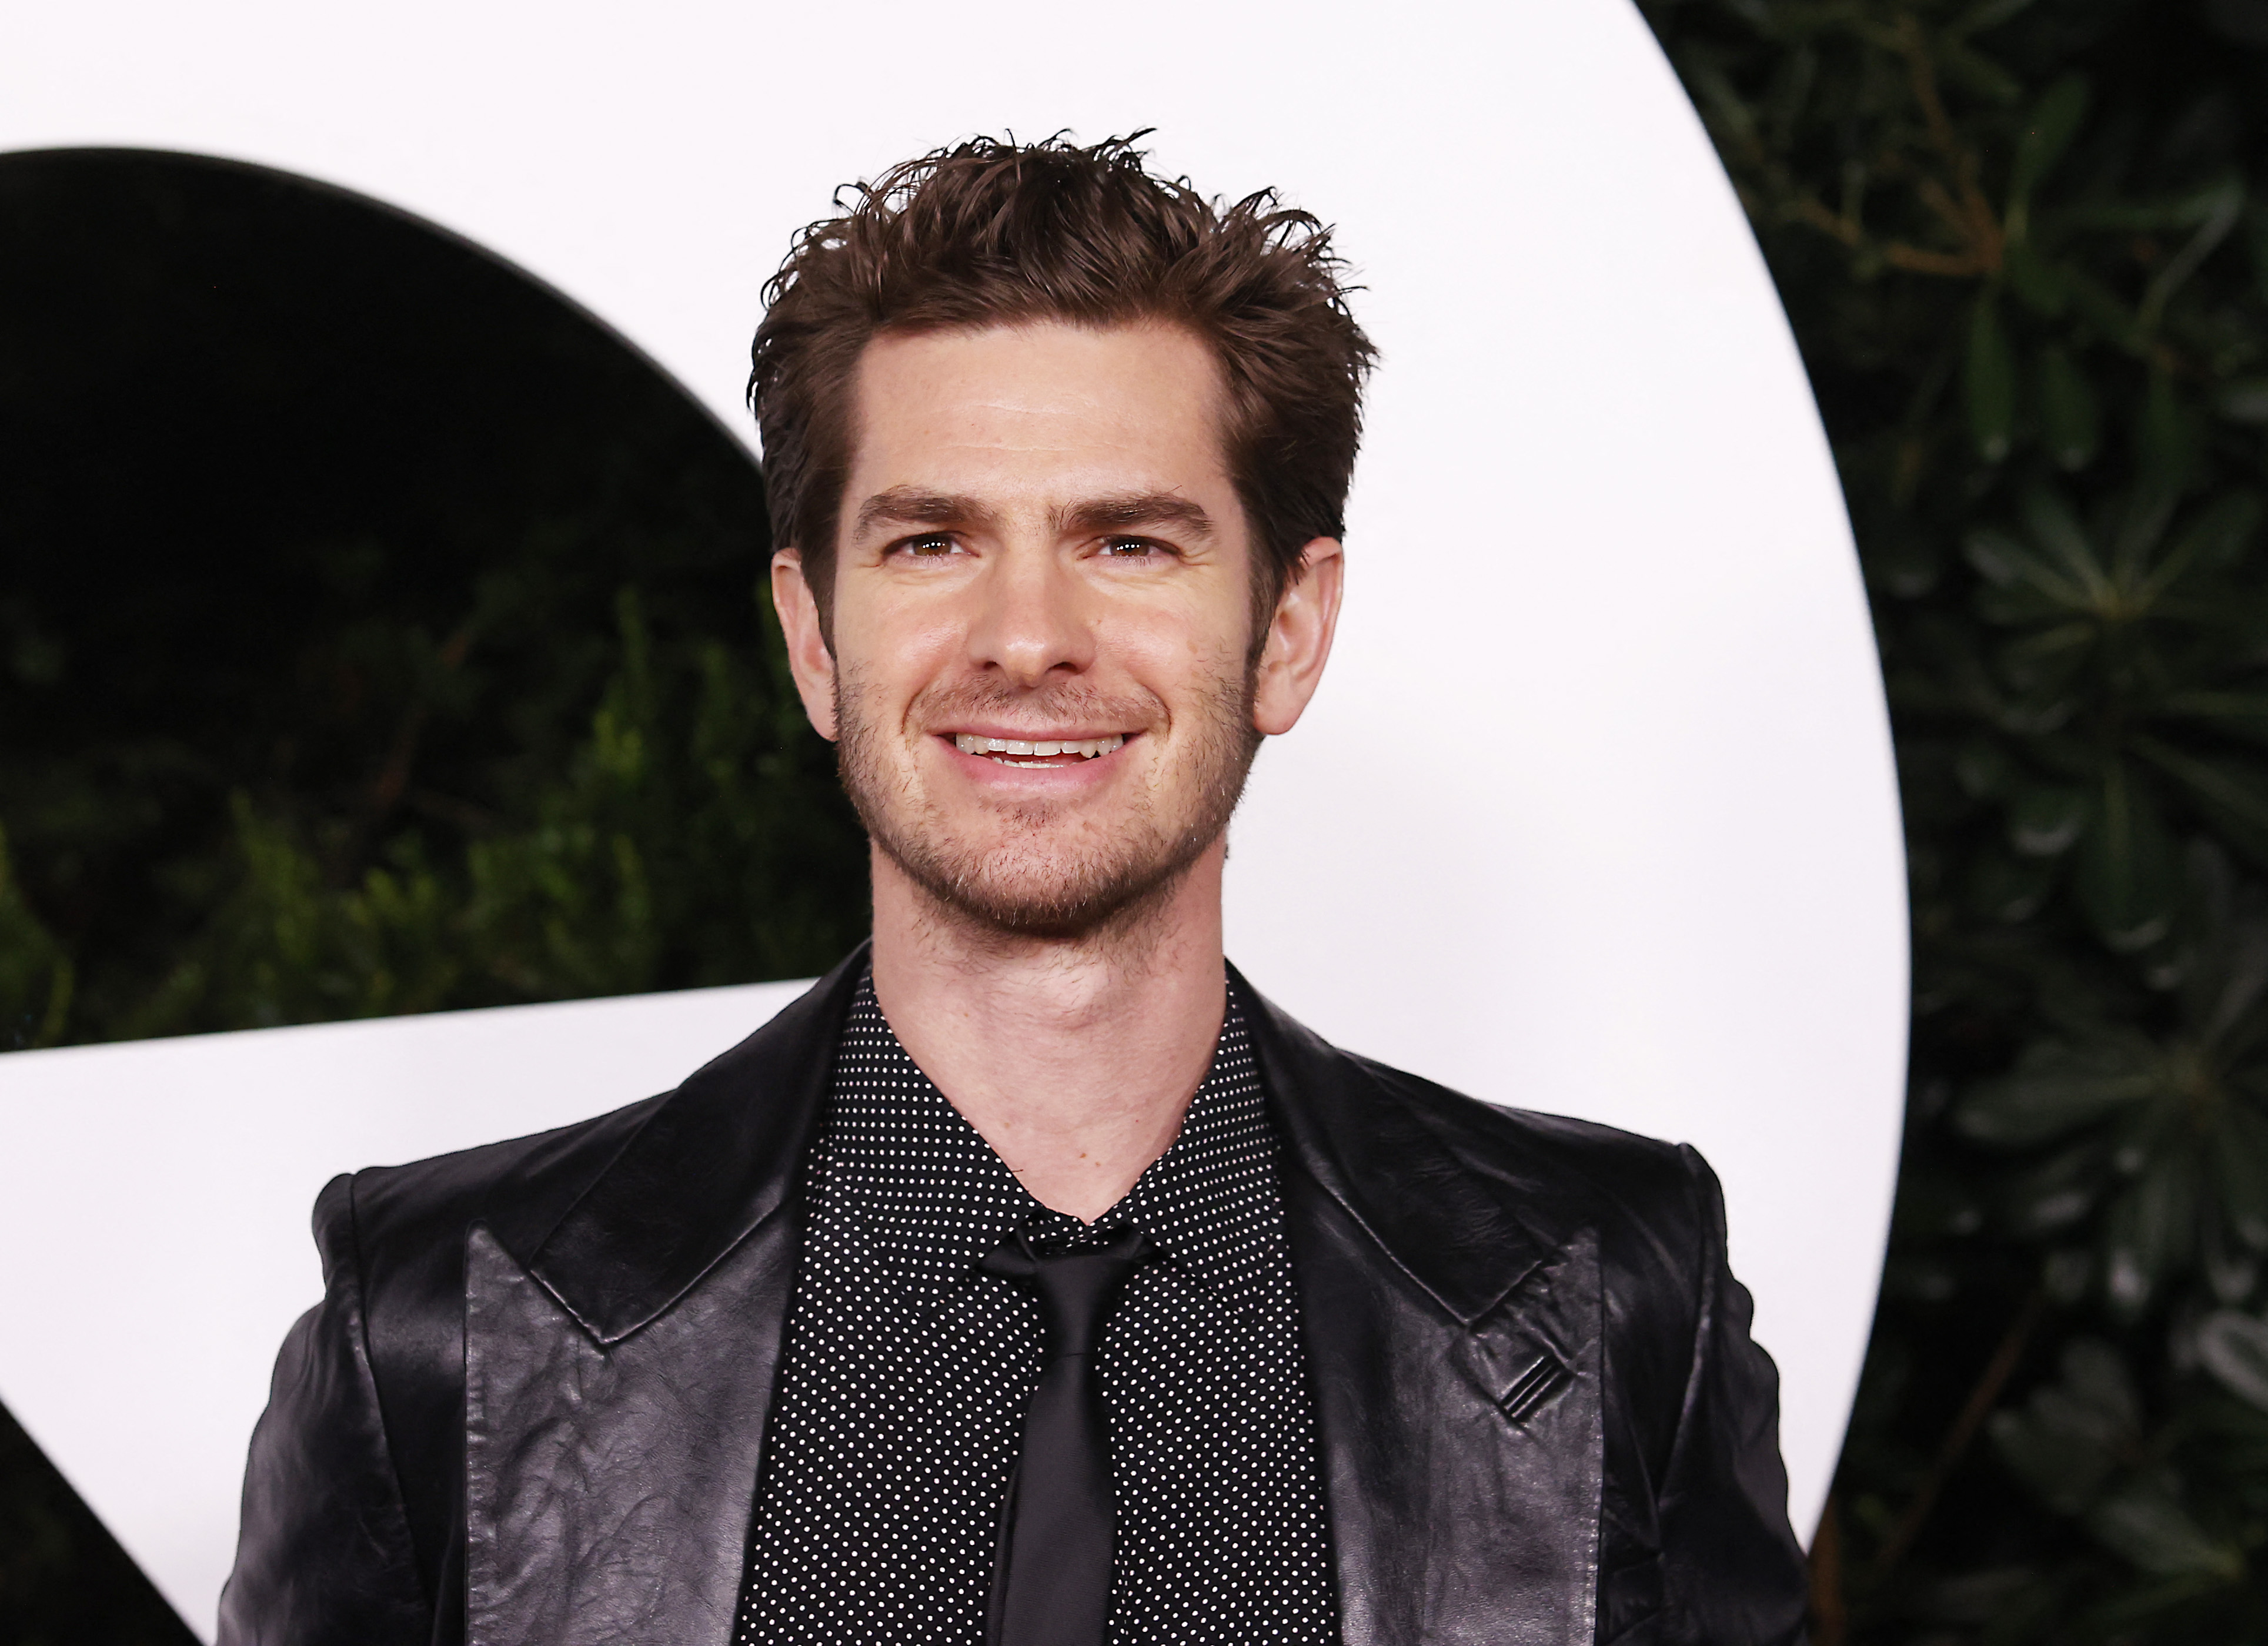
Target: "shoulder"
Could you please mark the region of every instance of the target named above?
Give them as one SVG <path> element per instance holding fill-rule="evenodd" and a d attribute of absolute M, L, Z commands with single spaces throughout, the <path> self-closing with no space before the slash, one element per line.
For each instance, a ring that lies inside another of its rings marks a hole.
<path fill-rule="evenodd" d="M 476 1224 L 488 1224 L 517 1253 L 530 1251 L 666 1099 L 657 1096 L 569 1127 L 397 1165 L 372 1167 L 334 1179 L 318 1199 L 313 1221 L 331 1309 L 346 1311 L 345 1325 L 358 1337 L 395 1444 L 420 1452 L 420 1440 L 447 1432 L 461 1378 L 466 1235 Z"/>
<path fill-rule="evenodd" d="M 1597 1233 L 1603 1260 L 1646 1268 L 1660 1280 L 1691 1275 L 1696 1251 L 1722 1233 L 1715 1180 L 1694 1150 L 1597 1123 L 1483 1102 L 1425 1077 L 1335 1047 L 1270 1003 L 1233 974 L 1262 1062 L 1298 1152 L 1322 1178 L 1339 1182 L 1391 1222 L 1447 1238 L 1512 1222 L 1553 1243 L 1585 1227 Z"/>
<path fill-rule="evenodd" d="M 1602 1287 L 1615 1337 L 1643 1339 L 1643 1356 L 1671 1374 L 1698 1322 L 1716 1273 L 1723 1265 L 1726 1237 L 1720 1190 L 1710 1167 L 1691 1146 L 1656 1140 L 1592 1121 L 1491 1105 L 1372 1060 L 1351 1057 L 1388 1102 L 1414 1113 L 1463 1174 L 1482 1185 L 1508 1215 L 1559 1237 L 1580 1228 L 1595 1238 Z"/>
<path fill-rule="evenodd" d="M 1404 1104 L 1475 1169 L 1531 1183 L 1542 1176 L 1561 1194 L 1640 1222 L 1674 1221 L 1692 1216 L 1694 1188 L 1709 1169 L 1691 1147 L 1582 1120 L 1487 1102 L 1392 1066 L 1344 1052 L 1395 1103 Z"/>
<path fill-rule="evenodd" d="M 327 1266 L 351 1262 L 372 1306 L 404 1299 L 403 1289 L 423 1280 L 453 1302 L 461 1292 L 458 1275 L 431 1272 L 460 1264 L 464 1236 L 475 1223 L 486 1223 L 515 1252 L 532 1248 L 666 1100 L 664 1093 L 557 1129 L 399 1165 L 369 1167 L 335 1179 L 317 1202 L 316 1237 Z"/>
<path fill-rule="evenodd" d="M 1593 1122 L 1485 1104 L 1424 1077 L 1336 1047 L 1248 991 L 1248 1012 L 1292 1164 L 1367 1231 L 1380 1255 L 1414 1279 L 1467 1325 L 1492 1312 L 1522 1276 L 1556 1254 L 1585 1246 L 1594 1252 L 1610 1359 L 1626 1392 L 1672 1411 L 1724 1260 L 1723 1216 L 1714 1179 L 1693 1150 Z"/>
<path fill-rule="evenodd" d="M 442 1278 L 432 1267 L 446 1258 L 460 1264 L 465 1236 L 475 1224 L 484 1224 L 507 1252 L 527 1261 L 583 1199 L 627 1160 L 651 1169 L 659 1152 L 686 1178 L 709 1173 L 777 1171 L 776 1143 L 799 1132 L 784 1109 L 795 1107 L 831 1054 L 847 999 L 865 966 L 865 946 L 735 1046 L 698 1068 L 674 1089 L 561 1128 L 395 1165 L 371 1167 L 334 1181 L 317 1205 L 316 1232 L 327 1262 L 351 1256 L 372 1287 Z M 639 1187 L 664 1200 L 688 1187 L 664 1173 Z M 452 1307 L 461 1299 L 461 1286 L 454 1275 L 443 1282 Z"/>
<path fill-rule="evenodd" d="M 1667 1456 L 1703 1331 L 1725 1278 L 1725 1229 L 1716 1179 L 1695 1150 L 1594 1122 L 1486 1104 L 1418 1076 L 1314 1042 L 1321 1051 L 1300 1060 L 1307 1086 L 1285 1109 L 1300 1113 L 1293 1125 L 1337 1134 L 1321 1168 L 1336 1170 L 1342 1194 L 1398 1261 L 1465 1319 L 1479 1319 L 1504 1296 L 1505 1277 L 1537 1256 L 1581 1243 L 1595 1251 L 1607 1361 L 1628 1435 L 1657 1460 Z"/>
<path fill-rule="evenodd" d="M 1587 1222 L 1612 1226 L 1684 1251 L 1722 1234 L 1719 1194 L 1713 1172 L 1691 1145 L 1659 1140 L 1597 1122 L 1485 1102 L 1412 1074 L 1352 1054 L 1340 1054 L 1375 1083 L 1383 1097 L 1414 1112 L 1469 1168 L 1534 1194 L 1540 1190 Z"/>
<path fill-rule="evenodd" d="M 556 1231 L 598 1197 L 630 1195 L 632 1223 L 668 1217 L 729 1194 L 746 1178 L 773 1179 L 793 1169 L 781 1156 L 831 1053 L 844 999 L 864 965 L 863 949 L 806 994 L 672 1090 L 564 1128 L 397 1165 L 372 1167 L 335 1180 L 317 1203 L 314 1230 L 333 1290 L 343 1287 L 360 1297 L 374 1366 L 423 1375 L 451 1368 L 461 1333 L 467 1235 L 480 1224 L 521 1264 L 534 1262 Z"/>

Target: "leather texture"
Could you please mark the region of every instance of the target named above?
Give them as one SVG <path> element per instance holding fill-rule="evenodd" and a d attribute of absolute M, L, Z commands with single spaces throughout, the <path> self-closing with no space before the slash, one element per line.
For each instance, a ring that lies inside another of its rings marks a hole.
<path fill-rule="evenodd" d="M 327 1293 L 288 1335 L 248 1459 L 238 1560 L 221 1603 L 222 1646 L 728 1646 L 803 1229 L 802 1172 L 863 949 L 777 1018 L 671 1092 L 564 1130 L 333 1181 L 314 1212 Z M 1322 1444 L 1345 1646 L 1775 1646 L 1801 1639 L 1805 1571 L 1786 1515 L 1774 1368 L 1749 1336 L 1749 1299 L 1728 1272 L 1720 1193 L 1697 1154 L 1586 1123 L 1498 1109 L 1329 1047 L 1238 981 L 1285 1150 L 1285 1197 Z"/>

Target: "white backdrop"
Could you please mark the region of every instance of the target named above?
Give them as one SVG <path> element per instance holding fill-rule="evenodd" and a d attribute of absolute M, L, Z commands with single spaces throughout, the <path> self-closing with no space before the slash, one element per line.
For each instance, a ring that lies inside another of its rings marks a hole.
<path fill-rule="evenodd" d="M 1795 1521 L 1808 1532 L 1825 1490 L 1870 1318 L 1898 1138 L 1906 993 L 1903 862 L 1880 681 L 1840 496 L 1793 346 L 1738 206 L 1678 85 L 1626 0 L 1485 0 L 1415 5 L 1160 0 L 1140 9 L 1062 7 L 396 0 L 378 5 L 0 0 L 0 149 L 119 144 L 192 150 L 297 170 L 413 210 L 533 270 L 622 330 L 735 429 L 758 285 L 836 184 L 974 130 L 1103 135 L 1151 125 L 1158 160 L 1230 195 L 1271 182 L 1334 222 L 1366 286 L 1358 310 L 1385 353 L 1350 518 L 1351 598 L 1337 657 L 1308 722 L 1267 751 L 1232 839 L 1230 952 L 1258 985 L 1336 1040 L 1491 1098 L 1696 1142 L 1727 1181 L 1736 1264 L 1758 1297 L 1758 1335 L 1781 1363 Z M 275 1339 L 316 1289 L 304 1209 L 327 1172 L 552 1123 L 644 1094 L 729 1042 L 777 1000 L 723 993 L 9 1058 L 0 1074 L 0 1393 L 201 1630 L 229 1557 L 236 1473 Z M 462 1071 L 532 1045 L 556 1072 L 506 1091 Z"/>

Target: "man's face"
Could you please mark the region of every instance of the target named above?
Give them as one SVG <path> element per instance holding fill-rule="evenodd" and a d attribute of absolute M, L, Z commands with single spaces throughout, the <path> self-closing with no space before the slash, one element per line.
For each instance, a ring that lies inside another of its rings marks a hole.
<path fill-rule="evenodd" d="M 831 655 L 821 646 L 793 551 L 783 554 L 774 580 L 806 703 L 822 732 L 840 739 L 845 782 L 879 849 L 939 901 L 991 926 L 1052 935 L 1087 931 L 1170 884 L 1221 837 L 1263 731 L 1288 726 L 1268 660 L 1252 667 L 1252 542 L 1220 449 L 1219 368 L 1203 343 L 1169 326 L 1095 329 L 1042 325 L 880 338 L 865 351 L 855 384 L 855 446 L 836 548 Z"/>

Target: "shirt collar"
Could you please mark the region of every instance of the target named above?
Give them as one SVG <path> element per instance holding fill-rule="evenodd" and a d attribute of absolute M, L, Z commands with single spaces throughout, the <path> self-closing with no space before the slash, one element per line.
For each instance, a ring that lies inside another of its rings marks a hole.
<path fill-rule="evenodd" d="M 861 981 L 844 1024 L 820 1150 L 821 1192 L 830 1213 L 849 1222 L 905 1284 L 936 1292 L 967 1279 L 983 1259 L 1020 1228 L 1045 1245 L 1072 1244 L 1097 1231 L 1131 1223 L 1156 1241 L 1166 1260 L 1198 1282 L 1241 1298 L 1263 1286 L 1282 1242 L 1276 1144 L 1256 1063 L 1234 988 L 1230 988 L 1222 1031 L 1209 1072 L 1192 1100 L 1177 1138 L 1121 1201 L 1090 1226 L 1040 1203 L 914 1062 L 881 1015 L 869 976 Z"/>

